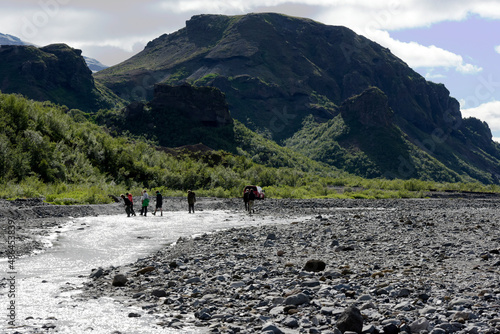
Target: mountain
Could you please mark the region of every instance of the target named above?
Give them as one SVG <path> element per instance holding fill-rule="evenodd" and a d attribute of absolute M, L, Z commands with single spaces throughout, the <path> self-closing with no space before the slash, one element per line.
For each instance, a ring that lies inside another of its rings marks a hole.
<path fill-rule="evenodd" d="M 81 54 L 81 50 L 74 49 L 64 44 L 54 44 L 40 48 L 30 45 L 3 45 L 0 49 L 0 90 L 5 93 L 18 93 L 35 100 L 40 101 L 48 100 L 58 104 L 65 105 L 69 108 L 78 109 L 88 112 L 96 111 L 102 108 L 113 108 L 124 104 L 106 88 L 95 83 L 92 73 Z"/>
<path fill-rule="evenodd" d="M 92 72 L 97 72 L 109 67 L 110 66 L 107 66 L 98 61 L 98 60 L 84 56 L 83 57 L 87 65 Z"/>
<path fill-rule="evenodd" d="M 30 45 L 32 44 L 23 41 L 19 38 L 8 34 L 4 34 L 0 33 L 0 46 L 3 45 Z"/>
<path fill-rule="evenodd" d="M 0 47 L 3 45 L 30 45 L 37 46 L 33 44 L 28 42 L 23 41 L 19 38 L 15 36 L 0 33 Z M 89 68 L 92 72 L 96 72 L 106 68 L 108 67 L 97 60 L 89 57 L 83 56 L 86 63 Z"/>
<path fill-rule="evenodd" d="M 344 27 L 325 25 L 311 20 L 270 13 L 235 16 L 213 15 L 196 15 L 186 22 L 186 27 L 170 34 L 166 34 L 148 43 L 144 50 L 123 63 L 94 74 L 95 79 L 124 99 L 149 101 L 153 96 L 153 88 L 156 83 L 179 84 L 186 82 L 199 86 L 214 86 L 224 92 L 233 118 L 240 121 L 251 129 L 314 158 L 340 168 L 345 167 L 346 160 L 364 176 L 402 178 L 421 177 L 448 181 L 467 180 L 479 180 L 487 183 L 498 182 L 496 177 L 500 172 L 500 146 L 493 141 L 487 124 L 474 119 L 462 119 L 457 100 L 451 97 L 445 86 L 427 81 L 384 47 Z M 390 111 L 392 117 L 386 117 L 384 127 L 372 127 L 365 124 L 354 124 L 356 120 L 350 113 L 360 112 L 359 118 L 372 111 L 369 99 L 373 98 L 376 109 L 380 107 L 382 95 L 387 105 L 380 110 Z M 305 140 L 308 131 L 315 127 L 324 129 L 322 136 L 332 143 L 328 150 L 320 140 Z M 331 134 L 340 122 L 349 123 L 349 131 L 342 138 Z M 388 155 L 383 148 L 395 146 L 397 150 Z M 359 107 L 349 108 L 348 103 L 353 103 Z"/>

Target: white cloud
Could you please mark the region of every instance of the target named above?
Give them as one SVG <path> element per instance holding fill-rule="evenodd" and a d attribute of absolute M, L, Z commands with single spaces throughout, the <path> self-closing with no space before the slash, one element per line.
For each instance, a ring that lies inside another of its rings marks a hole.
<path fill-rule="evenodd" d="M 495 51 L 500 54 L 500 45 L 495 47 Z"/>
<path fill-rule="evenodd" d="M 464 62 L 463 57 L 433 45 L 429 46 L 424 46 L 414 42 L 402 42 L 391 38 L 388 32 L 381 31 L 373 35 L 373 39 L 379 43 L 387 47 L 396 55 L 405 61 L 411 68 L 424 67 L 431 68 L 436 67 L 453 68 L 458 72 L 465 74 L 474 74 L 480 72 L 482 68 Z"/>
<path fill-rule="evenodd" d="M 480 1 L 468 1 L 467 3 L 471 8 L 470 10 L 472 13 L 480 15 L 482 17 L 490 19 L 500 19 L 500 4 L 498 1 L 490 0 L 482 0 Z"/>
<path fill-rule="evenodd" d="M 500 2 L 495 0 L 439 0 L 392 0 L 215 0 L 211 1 L 199 0 L 108 0 L 19 0 L 5 5 L 0 13 L 0 32 L 12 34 L 30 42 L 40 45 L 57 42 L 73 43 L 87 47 L 91 42 L 95 46 L 104 45 L 130 50 L 133 44 L 157 37 L 162 34 L 183 28 L 185 21 L 195 14 L 208 13 L 229 15 L 278 10 L 286 14 L 297 15 L 297 8 L 309 8 L 306 15 L 315 20 L 326 24 L 346 26 L 385 46 L 413 67 L 441 67 L 455 70 L 461 73 L 477 73 L 482 69 L 473 64 L 466 63 L 461 56 L 435 46 L 426 46 L 415 43 L 405 43 L 392 39 L 387 31 L 420 27 L 428 27 L 438 22 L 463 20 L 474 14 L 485 18 L 500 19 Z M 500 46 L 495 50 L 500 53 Z"/>
<path fill-rule="evenodd" d="M 500 131 L 500 101 L 491 101 L 478 106 L 478 107 L 467 109 L 461 110 L 463 117 L 474 117 L 486 122 L 489 126 L 492 132 Z"/>

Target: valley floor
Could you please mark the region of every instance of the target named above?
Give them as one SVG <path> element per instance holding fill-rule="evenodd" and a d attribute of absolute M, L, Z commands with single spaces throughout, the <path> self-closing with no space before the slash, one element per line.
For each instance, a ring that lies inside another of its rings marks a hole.
<path fill-rule="evenodd" d="M 498 200 L 475 198 L 444 199 L 366 200 L 267 200 L 257 202 L 255 215 L 248 215 L 248 219 L 261 216 L 284 217 L 303 217 L 288 223 L 238 228 L 178 240 L 175 244 L 130 264 L 119 267 L 104 268 L 100 274 L 91 273 L 82 294 L 75 296 L 75 301 L 111 297 L 124 306 L 143 311 L 130 313 L 129 317 L 140 317 L 146 314 L 155 316 L 158 333 L 163 329 L 199 328 L 211 332 L 236 333 L 270 332 L 279 333 L 339 333 L 339 329 L 378 333 L 500 333 L 500 213 Z M 17 209 L 3 202 L 0 210 L 5 220 L 27 221 L 25 226 L 19 223 L 19 234 L 30 240 L 30 232 L 57 227 L 68 216 L 125 213 L 120 203 L 106 206 L 85 206 L 70 209 L 54 208 L 56 214 L 44 216 L 47 205 L 25 203 Z M 201 198 L 196 205 L 197 210 L 230 210 L 243 214 L 243 202 L 239 199 L 219 199 Z M 183 198 L 166 198 L 164 215 L 173 210 L 188 210 Z M 361 318 L 348 323 L 343 320 L 345 311 L 351 306 L 360 311 Z M 308 268 L 305 263 L 314 259 L 319 267 Z M 22 250 L 27 253 L 35 247 L 42 247 L 36 243 Z M 117 281 L 120 277 L 126 283 L 122 287 Z"/>

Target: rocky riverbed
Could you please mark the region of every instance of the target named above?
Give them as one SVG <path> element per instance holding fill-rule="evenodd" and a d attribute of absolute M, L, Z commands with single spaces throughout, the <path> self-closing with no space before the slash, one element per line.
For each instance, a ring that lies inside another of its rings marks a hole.
<path fill-rule="evenodd" d="M 141 308 L 143 312 L 130 312 L 129 317 L 140 317 L 147 313 L 155 315 L 159 327 L 182 330 L 185 326 L 193 326 L 214 333 L 339 333 L 343 332 L 386 333 L 500 333 L 500 236 L 499 231 L 500 217 L 497 199 L 412 199 L 408 200 L 269 200 L 257 202 L 255 215 L 272 214 L 276 216 L 301 213 L 304 218 L 289 223 L 235 229 L 179 240 L 175 244 L 128 265 L 116 268 L 100 268 L 91 272 L 83 293 L 77 298 L 97 298 L 104 296 L 115 298 L 118 303 Z M 211 205 L 239 208 L 242 202 L 234 200 L 217 200 Z"/>
<path fill-rule="evenodd" d="M 75 301 L 111 297 L 121 304 L 142 312 L 132 311 L 127 316 L 139 318 L 147 314 L 155 316 L 157 328 L 182 331 L 186 328 L 199 327 L 200 332 L 239 333 L 349 333 L 500 333 L 500 236 L 499 229 L 500 219 L 498 199 L 461 197 L 455 194 L 452 199 L 363 200 L 268 200 L 256 202 L 256 213 L 248 219 L 266 216 L 277 218 L 302 217 L 287 223 L 228 230 L 179 240 L 175 244 L 130 264 L 119 267 L 99 268 L 91 272 L 82 293 L 74 296 Z M 1 238 L 6 238 L 8 222 L 15 221 L 18 255 L 25 255 L 44 248 L 38 236 L 55 232 L 70 217 L 125 213 L 121 204 L 65 207 L 47 205 L 37 199 L 0 202 Z M 238 199 L 200 198 L 196 206 L 197 210 L 229 210 L 241 215 L 243 203 Z M 188 210 L 184 198 L 166 198 L 165 211 Z M 2 241 L 0 250 L 5 254 L 5 245 Z"/>

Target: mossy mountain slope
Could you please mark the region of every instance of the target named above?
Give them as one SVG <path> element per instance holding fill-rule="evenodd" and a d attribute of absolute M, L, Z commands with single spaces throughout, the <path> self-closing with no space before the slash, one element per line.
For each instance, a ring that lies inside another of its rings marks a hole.
<path fill-rule="evenodd" d="M 370 178 L 381 177 L 390 178 L 412 178 L 441 181 L 471 181 L 471 177 L 463 177 L 458 173 L 448 168 L 430 155 L 420 150 L 408 140 L 405 134 L 393 122 L 394 112 L 389 108 L 387 96 L 377 88 L 370 88 L 362 93 L 347 100 L 340 106 L 338 114 L 332 119 L 318 125 L 311 116 L 303 122 L 303 128 L 292 137 L 286 141 L 288 147 L 315 160 L 324 162 L 354 174 Z"/>
<path fill-rule="evenodd" d="M 408 142 L 411 148 L 421 156 L 429 156 L 462 177 L 478 179 L 484 182 L 496 182 L 496 175 L 500 173 L 500 147 L 492 141 L 489 129 L 485 123 L 462 118 L 458 103 L 444 86 L 427 81 L 384 47 L 344 27 L 325 25 L 311 20 L 270 13 L 235 16 L 211 15 L 197 15 L 186 22 L 186 27 L 174 33 L 161 36 L 148 44 L 144 50 L 125 62 L 97 73 L 94 77 L 122 98 L 151 100 L 154 83 L 178 84 L 186 81 L 199 86 L 215 86 L 225 93 L 232 116 L 253 130 L 265 134 L 280 144 L 301 129 L 306 118 L 311 117 L 319 125 L 337 118 L 345 101 L 364 92 L 371 87 L 377 87 L 386 97 L 388 107 L 394 112 L 389 121 L 402 135 L 396 142 Z M 369 156 L 375 153 L 366 151 L 370 146 L 359 146 L 367 134 L 351 132 L 350 147 Z M 383 145 L 395 138 L 372 135 L 371 140 Z M 416 171 L 395 173 L 394 177 L 408 178 L 420 174 Z M 405 154 L 397 157 L 410 163 L 413 169 L 425 168 L 411 161 Z M 314 150 L 319 148 L 310 146 L 302 150 Z M 329 157 L 333 165 L 340 165 Z M 378 160 L 386 159 L 381 155 Z M 383 176 L 387 170 L 381 170 Z"/>

